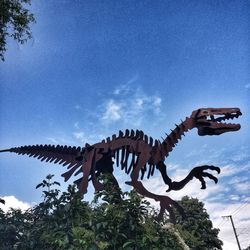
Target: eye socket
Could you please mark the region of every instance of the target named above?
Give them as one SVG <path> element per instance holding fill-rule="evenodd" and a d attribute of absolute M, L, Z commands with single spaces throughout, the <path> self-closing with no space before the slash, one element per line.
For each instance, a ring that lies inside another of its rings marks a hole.
<path fill-rule="evenodd" d="M 209 112 L 205 110 L 203 112 L 204 114 L 208 114 Z"/>

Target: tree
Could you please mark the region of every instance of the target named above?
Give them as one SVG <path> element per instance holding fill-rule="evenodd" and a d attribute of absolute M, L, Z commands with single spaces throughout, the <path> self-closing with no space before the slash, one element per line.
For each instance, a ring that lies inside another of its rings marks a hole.
<path fill-rule="evenodd" d="M 21 44 L 25 43 L 28 39 L 32 38 L 32 34 L 30 28 L 30 24 L 36 21 L 35 20 L 34 16 L 24 5 L 30 5 L 31 0 L 1 0 L 0 3 L 0 59 L 4 62 L 4 55 L 6 51 L 7 38 L 10 37 L 17 41 L 17 42 Z"/>
<path fill-rule="evenodd" d="M 204 207 L 204 204 L 197 199 L 193 198 L 189 198 L 189 197 L 185 195 L 179 203 L 183 208 L 185 212 L 185 219 L 180 216 L 178 218 L 179 221 L 177 227 L 186 243 L 191 249 L 204 250 L 213 249 L 222 249 L 223 242 L 218 238 L 219 229 L 213 228 L 212 222 L 209 218 L 209 216 Z"/>
<path fill-rule="evenodd" d="M 79 249 L 94 250 L 125 249 L 129 250 L 136 249 L 152 249 L 156 250 L 164 249 L 169 250 L 171 249 L 182 250 L 181 246 L 173 232 L 163 227 L 156 221 L 152 219 L 152 211 L 149 206 L 149 203 L 145 201 L 134 191 L 128 193 L 124 193 L 118 190 L 116 186 L 110 184 L 109 178 L 102 179 L 106 189 L 97 193 L 92 204 L 83 201 L 81 195 L 77 191 L 75 186 L 69 186 L 67 192 L 60 193 L 60 190 L 52 188 L 59 183 L 52 181 L 52 175 L 48 175 L 44 181 L 36 186 L 46 188 L 43 190 L 44 200 L 35 207 L 25 212 L 13 209 L 5 214 L 0 209 L 0 249 L 18 249 L 22 250 L 35 249 Z"/>
<path fill-rule="evenodd" d="M 36 206 L 24 212 L 19 210 L 13 209 L 5 213 L 0 209 L 0 249 L 17 249 L 21 250 L 38 249 L 65 249 L 108 250 L 113 249 L 138 250 L 147 249 L 158 250 L 162 249 L 167 250 L 178 250 L 189 249 L 186 245 L 193 249 L 221 249 L 221 243 L 217 237 L 218 230 L 213 228 L 202 203 L 195 199 L 184 197 L 181 202 L 187 217 L 185 221 L 178 215 L 179 225 L 173 226 L 166 221 L 159 223 L 154 218 L 158 212 L 134 190 L 130 192 L 123 192 L 110 180 L 110 176 L 106 175 L 100 176 L 100 180 L 104 185 L 104 190 L 96 193 L 92 203 L 84 202 L 81 195 L 77 190 L 75 186 L 69 186 L 65 193 L 54 187 L 61 185 L 53 180 L 53 175 L 48 175 L 36 188 L 43 188 L 44 200 Z"/>

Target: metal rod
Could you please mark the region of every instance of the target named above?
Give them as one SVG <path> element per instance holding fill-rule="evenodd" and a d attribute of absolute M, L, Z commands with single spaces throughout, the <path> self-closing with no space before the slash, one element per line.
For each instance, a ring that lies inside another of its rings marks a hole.
<path fill-rule="evenodd" d="M 235 236 L 238 246 L 239 250 L 241 250 L 241 249 L 238 237 L 236 231 L 233 220 L 232 215 L 228 215 L 228 216 L 221 216 L 223 217 L 227 217 L 228 218 L 229 217 L 232 225 Z"/>

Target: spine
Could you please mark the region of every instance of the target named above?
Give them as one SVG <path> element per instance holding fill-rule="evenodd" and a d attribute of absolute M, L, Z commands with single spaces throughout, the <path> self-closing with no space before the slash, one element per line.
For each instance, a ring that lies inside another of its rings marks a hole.
<path fill-rule="evenodd" d="M 165 139 L 164 138 L 161 144 L 162 155 L 166 158 L 169 154 L 177 144 L 180 139 L 181 141 L 182 136 L 185 136 L 185 133 L 189 130 L 193 128 L 192 121 L 192 119 L 187 117 L 187 118 L 178 125 L 176 125 L 175 129 L 170 131 L 172 132 L 169 135 L 165 134 L 167 135 Z"/>

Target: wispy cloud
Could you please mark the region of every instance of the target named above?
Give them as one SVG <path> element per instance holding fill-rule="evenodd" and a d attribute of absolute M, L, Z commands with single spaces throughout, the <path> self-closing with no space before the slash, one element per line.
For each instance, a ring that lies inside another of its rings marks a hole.
<path fill-rule="evenodd" d="M 60 145 L 64 144 L 73 145 L 75 142 L 74 138 L 76 137 L 72 137 L 72 135 L 64 133 L 65 132 L 59 132 L 53 135 L 53 137 L 51 136 L 49 136 L 45 138 L 45 142 L 43 143 L 48 144 L 46 143 L 51 142 L 53 144 L 60 144 Z"/>
<path fill-rule="evenodd" d="M 162 104 L 162 100 L 160 96 L 156 94 L 148 94 L 137 84 L 136 88 L 130 84 L 138 80 L 138 76 L 134 76 L 127 84 L 119 85 L 113 92 L 112 97 L 104 101 L 104 103 L 100 106 L 100 110 L 103 110 L 100 117 L 101 121 L 106 123 L 121 122 L 126 125 L 140 126 L 143 121 L 147 116 L 152 117 L 152 115 L 156 116 L 160 113 Z"/>
<path fill-rule="evenodd" d="M 250 183 L 248 182 L 243 182 L 239 183 L 236 183 L 235 185 L 235 189 L 236 187 L 237 191 L 242 192 L 246 191 L 249 192 L 250 190 Z"/>
<path fill-rule="evenodd" d="M 139 78 L 139 75 L 137 74 L 135 75 L 131 78 L 124 84 L 122 84 L 115 88 L 113 92 L 115 96 L 116 95 L 125 95 L 129 93 L 132 87 L 132 84 L 136 82 Z"/>
<path fill-rule="evenodd" d="M 122 108 L 122 104 L 115 101 L 111 99 L 111 100 L 108 101 L 105 107 L 105 110 L 101 118 L 102 120 L 109 121 L 116 121 L 120 120 L 123 114 Z"/>
<path fill-rule="evenodd" d="M 47 137 L 46 140 L 47 140 L 54 144 L 58 144 L 60 142 L 55 138 L 51 137 Z"/>
<path fill-rule="evenodd" d="M 84 132 L 74 132 L 73 135 L 76 139 L 81 140 L 84 138 Z"/>

